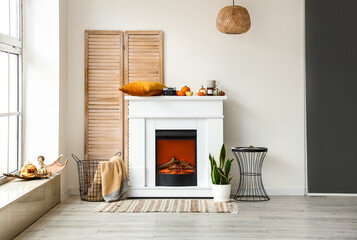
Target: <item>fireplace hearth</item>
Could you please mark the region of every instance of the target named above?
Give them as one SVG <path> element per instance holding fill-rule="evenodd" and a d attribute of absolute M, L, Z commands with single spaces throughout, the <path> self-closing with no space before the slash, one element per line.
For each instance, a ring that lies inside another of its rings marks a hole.
<path fill-rule="evenodd" d="M 196 130 L 156 130 L 156 186 L 197 186 L 197 175 L 196 166 L 197 150 L 196 138 L 197 134 Z"/>
<path fill-rule="evenodd" d="M 126 96 L 125 99 L 129 101 L 129 174 L 130 185 L 128 191 L 128 197 L 212 197 L 210 174 L 209 153 L 218 153 L 223 143 L 223 102 L 228 98 L 224 96 L 212 96 L 208 97 L 192 96 L 165 96 L 143 97 Z"/>

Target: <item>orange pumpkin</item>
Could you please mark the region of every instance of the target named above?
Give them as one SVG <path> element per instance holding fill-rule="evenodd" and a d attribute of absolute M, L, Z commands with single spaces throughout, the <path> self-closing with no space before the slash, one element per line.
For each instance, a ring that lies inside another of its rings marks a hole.
<path fill-rule="evenodd" d="M 28 163 L 24 165 L 21 169 L 21 175 L 24 176 L 34 176 L 36 174 L 37 170 L 36 166 L 34 165 L 30 162 L 28 162 Z"/>
<path fill-rule="evenodd" d="M 200 87 L 199 92 L 204 92 L 208 90 L 202 86 L 204 85 L 201 85 L 201 89 Z"/>
<path fill-rule="evenodd" d="M 205 96 L 204 92 L 198 92 L 197 95 L 200 96 Z"/>
<path fill-rule="evenodd" d="M 186 96 L 186 93 L 181 91 L 177 91 L 177 96 Z"/>
<path fill-rule="evenodd" d="M 181 93 L 182 91 L 185 95 L 187 93 L 185 92 L 190 92 L 191 90 L 189 87 L 185 86 L 181 88 Z"/>

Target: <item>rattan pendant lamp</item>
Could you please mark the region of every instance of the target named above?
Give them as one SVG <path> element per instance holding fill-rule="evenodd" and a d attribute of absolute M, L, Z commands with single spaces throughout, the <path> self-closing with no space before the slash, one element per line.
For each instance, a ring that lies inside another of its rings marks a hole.
<path fill-rule="evenodd" d="M 218 14 L 216 22 L 216 26 L 219 31 L 223 33 L 230 34 L 240 34 L 245 33 L 249 30 L 251 26 L 251 22 L 249 14 L 246 8 L 245 8 L 241 6 L 235 6 L 234 1 L 234 0 L 233 1 L 233 5 L 222 8 Z"/>

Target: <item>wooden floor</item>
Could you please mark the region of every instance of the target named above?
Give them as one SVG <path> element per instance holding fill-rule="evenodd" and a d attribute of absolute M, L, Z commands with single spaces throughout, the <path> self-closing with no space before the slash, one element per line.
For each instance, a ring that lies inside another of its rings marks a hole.
<path fill-rule="evenodd" d="M 35 223 L 19 235 L 16 239 L 62 239 L 175 239 L 336 239 L 357 239 L 357 197 L 273 197 L 269 202 L 239 203 L 239 214 L 149 214 L 95 213 L 94 211 L 100 203 L 81 202 L 77 196 L 73 196 L 54 208 Z"/>

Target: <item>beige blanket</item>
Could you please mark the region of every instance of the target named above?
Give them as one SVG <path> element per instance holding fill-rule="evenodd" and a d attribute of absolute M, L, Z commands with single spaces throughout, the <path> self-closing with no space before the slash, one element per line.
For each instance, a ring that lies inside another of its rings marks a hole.
<path fill-rule="evenodd" d="M 110 159 L 110 161 L 106 161 L 100 162 L 101 173 L 102 193 L 103 197 L 106 202 L 111 202 L 119 200 L 125 198 L 126 196 L 125 194 L 128 187 L 126 172 L 125 165 L 123 159 L 117 156 L 115 156 Z"/>

